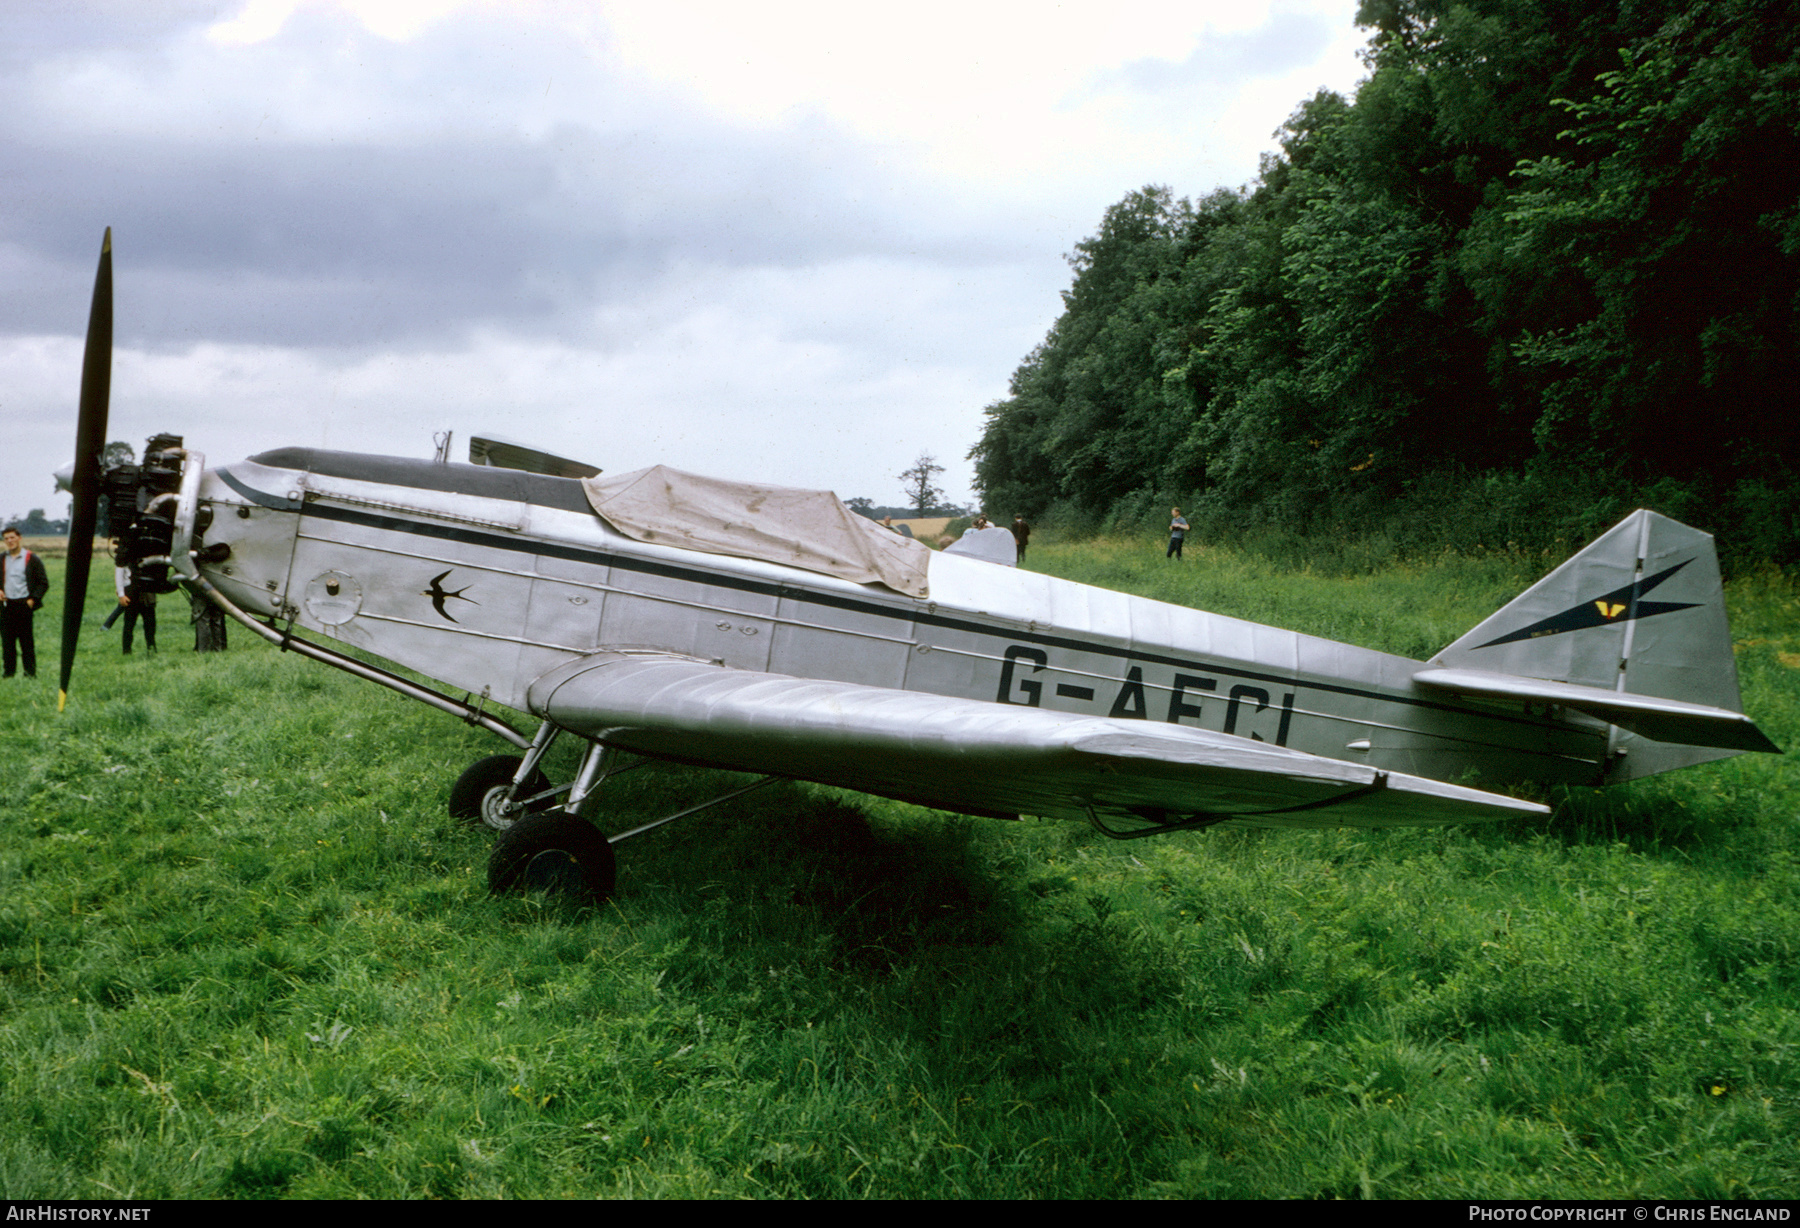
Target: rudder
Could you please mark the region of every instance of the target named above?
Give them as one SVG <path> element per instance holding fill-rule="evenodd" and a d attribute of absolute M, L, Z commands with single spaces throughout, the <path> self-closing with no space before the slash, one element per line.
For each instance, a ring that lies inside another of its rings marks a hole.
<path fill-rule="evenodd" d="M 1431 665 L 1563 682 L 1742 713 L 1742 705 L 1713 537 L 1649 510 L 1638 510 L 1435 657 Z M 1609 746 L 1610 780 L 1628 779 L 1736 754 L 1735 749 L 1657 741 L 1615 726 Z"/>

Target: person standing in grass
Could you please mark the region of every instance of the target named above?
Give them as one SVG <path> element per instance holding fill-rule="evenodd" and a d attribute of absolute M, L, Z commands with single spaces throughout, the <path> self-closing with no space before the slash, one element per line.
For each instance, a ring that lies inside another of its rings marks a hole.
<path fill-rule="evenodd" d="M 1022 563 L 1025 557 L 1030 533 L 1030 527 L 1021 514 L 1015 516 L 1011 529 L 1017 545 L 1017 560 Z"/>
<path fill-rule="evenodd" d="M 34 611 L 43 604 L 49 585 L 44 567 L 38 556 L 23 547 L 21 531 L 15 526 L 8 526 L 0 535 L 4 548 L 0 553 L 0 660 L 6 678 L 14 677 L 18 665 L 22 663 L 27 677 L 36 677 L 36 664 L 33 619 Z"/>
<path fill-rule="evenodd" d="M 131 654 L 135 624 L 142 618 L 145 645 L 148 652 L 156 653 L 156 594 L 137 591 L 131 582 L 131 569 L 123 566 L 115 567 L 115 586 L 118 599 L 118 608 L 115 612 L 123 611 L 125 619 L 123 635 L 123 653 Z"/>
<path fill-rule="evenodd" d="M 1179 507 L 1171 509 L 1170 539 L 1165 557 L 1182 558 L 1182 553 L 1184 538 L 1189 526 Z"/>
<path fill-rule="evenodd" d="M 128 607 L 123 599 L 124 595 L 123 581 L 119 577 L 119 573 L 123 573 L 128 577 L 128 568 L 117 565 L 116 560 L 122 557 L 123 541 L 114 538 L 112 545 L 112 554 L 115 560 L 115 588 L 120 598 L 101 624 L 102 630 L 109 630 L 126 611 Z"/>

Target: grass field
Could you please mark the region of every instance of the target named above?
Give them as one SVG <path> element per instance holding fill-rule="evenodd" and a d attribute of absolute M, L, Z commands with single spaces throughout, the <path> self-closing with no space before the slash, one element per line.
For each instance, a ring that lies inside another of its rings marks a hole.
<path fill-rule="evenodd" d="M 1795 1197 L 1800 1177 L 1800 792 L 1784 757 L 1746 756 L 1609 791 L 1560 793 L 1552 820 L 1444 830 L 1203 833 L 1115 845 L 1075 823 L 974 821 L 809 786 L 780 785 L 624 845 L 619 895 L 601 908 L 485 894 L 486 834 L 445 818 L 449 782 L 497 743 L 435 712 L 235 635 L 224 657 L 185 653 L 181 599 L 164 601 L 161 656 L 120 657 L 114 634 L 89 633 L 68 714 L 55 715 L 52 659 L 0 690 L 10 803 L 0 833 L 0 1197 Z M 1214 548 L 1166 564 L 1158 542 L 1034 543 L 1032 567 L 1415 656 L 1429 656 L 1533 579 L 1543 561 L 1498 554 L 1326 579 Z M 1741 577 L 1729 589 L 1747 708 L 1779 744 L 1800 744 L 1800 593 L 1786 576 Z M 601 824 L 615 828 L 712 795 L 725 778 L 654 767 L 609 785 Z M 37 626 L 49 649 L 61 614 L 54 599 Z M 111 602 L 97 577 L 89 622 Z"/>

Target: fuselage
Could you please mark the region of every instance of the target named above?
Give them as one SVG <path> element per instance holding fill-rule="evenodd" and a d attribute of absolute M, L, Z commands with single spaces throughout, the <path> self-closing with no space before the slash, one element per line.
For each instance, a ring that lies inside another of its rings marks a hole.
<path fill-rule="evenodd" d="M 526 711 L 529 684 L 550 670 L 600 650 L 648 650 L 762 672 L 1203 728 L 1333 758 L 1443 780 L 1570 782 L 1592 780 L 1606 748 L 1606 726 L 1589 719 L 1433 695 L 1411 681 L 1421 662 L 955 555 L 933 554 L 924 599 L 768 562 L 654 545 L 624 537 L 590 509 L 580 482 L 508 470 L 292 448 L 207 471 L 200 496 L 213 510 L 205 541 L 231 545 L 229 559 L 203 568 L 207 578 L 245 609 L 350 644 L 500 705 Z"/>

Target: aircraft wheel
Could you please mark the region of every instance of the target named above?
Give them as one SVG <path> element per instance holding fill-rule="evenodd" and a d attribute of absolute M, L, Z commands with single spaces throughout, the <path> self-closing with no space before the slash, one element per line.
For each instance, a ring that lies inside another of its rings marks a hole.
<path fill-rule="evenodd" d="M 509 814 L 504 807 L 504 792 L 522 762 L 520 756 L 496 755 L 477 761 L 462 773 L 452 787 L 447 810 L 452 818 L 468 820 L 478 819 L 496 831 L 504 831 L 513 826 L 518 812 Z M 535 771 L 524 787 L 527 796 L 548 789 L 548 782 L 541 772 Z M 540 810 L 554 801 L 538 803 L 532 810 Z"/>
<path fill-rule="evenodd" d="M 496 840 L 488 864 L 489 891 L 497 895 L 519 887 L 575 894 L 585 891 L 600 899 L 610 894 L 615 883 L 616 859 L 612 846 L 592 823 L 559 810 L 522 818 L 503 831 Z"/>

